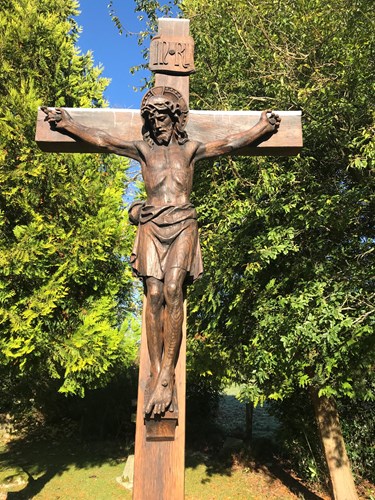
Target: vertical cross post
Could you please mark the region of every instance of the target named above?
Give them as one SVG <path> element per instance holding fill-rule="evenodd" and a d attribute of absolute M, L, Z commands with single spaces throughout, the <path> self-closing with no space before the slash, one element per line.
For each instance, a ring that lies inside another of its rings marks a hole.
<path fill-rule="evenodd" d="M 178 402 L 178 412 L 168 413 L 157 419 L 145 419 L 143 411 L 146 384 L 150 373 L 150 364 L 145 323 L 146 296 L 143 305 L 142 331 L 139 376 L 137 408 L 134 472 L 133 500 L 182 500 L 184 496 L 185 432 L 186 358 L 186 298 L 184 302 L 184 318 L 181 344 L 175 374 L 175 385 Z M 157 36 L 152 40 L 150 50 L 150 69 L 155 72 L 155 86 L 172 87 L 181 93 L 188 105 L 189 99 L 189 74 L 194 71 L 193 50 L 193 41 L 189 34 L 189 20 L 169 19 L 159 19 L 159 30 Z"/>
<path fill-rule="evenodd" d="M 181 347 L 175 374 L 176 378 L 175 382 L 178 396 L 178 420 L 172 434 L 170 434 L 170 429 L 163 429 L 166 421 L 162 419 L 154 423 L 162 429 L 155 429 L 155 438 L 147 437 L 148 431 L 144 421 L 143 407 L 144 401 L 144 391 L 149 374 L 150 363 L 148 354 L 145 321 L 146 299 L 144 299 L 143 309 L 140 363 L 138 392 L 135 449 L 133 496 L 133 500 L 146 500 L 150 499 L 161 500 L 180 500 L 184 499 L 185 457 L 185 400 L 186 378 L 186 299 L 184 303 L 184 318 Z M 156 437 L 164 433 L 168 434 L 163 437 Z"/>

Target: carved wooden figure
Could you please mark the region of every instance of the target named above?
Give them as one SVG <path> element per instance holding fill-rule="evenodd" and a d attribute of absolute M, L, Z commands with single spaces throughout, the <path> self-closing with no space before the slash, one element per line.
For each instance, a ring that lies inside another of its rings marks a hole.
<path fill-rule="evenodd" d="M 146 390 L 144 409 L 145 415 L 160 415 L 173 410 L 176 403 L 172 402 L 175 367 L 181 341 L 183 317 L 183 286 L 188 281 L 195 281 L 202 273 L 202 262 L 198 238 L 197 214 L 190 200 L 193 181 L 194 165 L 196 161 L 220 156 L 243 148 L 278 130 L 280 119 L 278 115 L 269 111 L 263 111 L 257 124 L 248 130 L 214 141 L 203 143 L 189 138 L 185 130 L 188 112 L 185 101 L 177 90 L 169 87 L 153 87 L 142 100 L 141 114 L 144 120 L 143 141 L 130 141 L 96 128 L 88 127 L 73 120 L 66 110 L 59 108 L 55 110 L 43 108 L 47 121 L 56 129 L 100 148 L 104 152 L 113 153 L 137 160 L 141 165 L 147 196 L 145 203 L 136 202 L 130 209 L 130 219 L 139 227 L 131 259 L 131 264 L 136 275 L 143 279 L 147 298 L 146 317 L 147 341 L 150 359 L 150 377 Z"/>
<path fill-rule="evenodd" d="M 151 43 L 150 67 L 156 74 L 156 86 L 147 92 L 143 99 L 138 122 L 129 112 L 125 114 L 132 121 L 124 124 L 124 131 L 115 126 L 116 116 L 123 113 L 119 111 L 110 119 L 97 126 L 92 114 L 87 111 L 42 108 L 42 115 L 38 117 L 37 140 L 43 149 L 56 150 L 65 144 L 65 150 L 82 150 L 81 143 L 89 151 L 100 151 L 126 156 L 140 163 L 147 195 L 145 202 L 135 202 L 129 209 L 129 220 L 139 227 L 130 261 L 135 274 L 142 278 L 146 297 L 143 317 L 147 342 L 148 360 L 144 347 L 141 356 L 141 369 L 138 407 L 135 467 L 134 498 L 183 498 L 184 437 L 184 361 L 185 343 L 183 337 L 185 316 L 184 307 L 184 287 L 202 274 L 202 266 L 196 212 L 190 201 L 195 162 L 228 154 L 261 154 L 259 151 L 292 154 L 301 148 L 302 142 L 299 112 L 283 113 L 287 124 L 283 130 L 284 117 L 268 110 L 258 113 L 201 113 L 188 134 L 188 75 L 194 71 L 193 49 L 194 43 L 188 32 L 188 20 L 160 20 L 158 36 Z M 180 363 L 183 367 L 178 373 L 179 394 L 176 394 L 176 365 L 181 348 Z M 134 121 L 142 132 L 141 136 L 134 129 Z M 61 131 L 60 143 L 57 147 L 55 139 Z M 225 129 L 235 131 L 229 135 L 222 133 Z M 51 129 L 46 128 L 44 121 L 50 124 Z M 273 139 L 281 134 L 281 141 Z M 273 140 L 275 145 L 265 145 Z"/>

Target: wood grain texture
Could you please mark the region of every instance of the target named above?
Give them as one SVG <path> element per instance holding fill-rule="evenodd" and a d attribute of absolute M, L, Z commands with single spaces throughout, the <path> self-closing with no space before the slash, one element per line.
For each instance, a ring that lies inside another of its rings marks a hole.
<path fill-rule="evenodd" d="M 189 36 L 190 24 L 190 19 L 164 18 L 158 18 L 158 34 L 162 34 L 167 36 L 180 37 L 185 37 Z"/>
<path fill-rule="evenodd" d="M 177 37 L 185 37 L 189 35 L 190 20 L 186 19 L 160 18 L 158 21 L 158 34 L 163 35 Z M 189 107 L 189 76 L 179 76 L 171 74 L 166 74 L 155 72 L 155 86 L 169 86 L 174 88 L 180 92 Z"/>
<path fill-rule="evenodd" d="M 186 129 L 190 139 L 206 142 L 222 138 L 231 133 L 241 132 L 254 126 L 260 117 L 260 111 L 199 111 L 191 110 Z M 98 128 L 127 140 L 142 140 L 142 122 L 139 110 L 66 108 L 73 118 L 84 125 Z M 276 111 L 281 117 L 280 127 L 277 133 L 261 143 L 236 152 L 236 156 L 260 155 L 281 156 L 296 155 L 303 147 L 301 115 L 301 111 Z M 35 139 L 41 149 L 48 152 L 102 152 L 100 149 L 72 138 L 59 132 L 51 130 L 50 125 L 44 121 L 46 115 L 39 109 L 37 120 Z M 163 75 L 173 79 L 171 75 Z"/>
<path fill-rule="evenodd" d="M 133 500 L 182 500 L 184 496 L 184 462 L 185 440 L 185 407 L 186 385 L 186 299 L 184 303 L 184 313 L 183 336 L 176 371 L 176 385 L 178 397 L 178 405 L 179 409 L 178 424 L 175 431 L 175 439 L 164 441 L 146 441 L 146 427 L 144 423 L 143 407 L 144 399 L 144 391 L 149 374 L 150 365 L 145 327 L 146 298 L 144 298 L 139 377 L 135 448 L 135 456 Z"/>

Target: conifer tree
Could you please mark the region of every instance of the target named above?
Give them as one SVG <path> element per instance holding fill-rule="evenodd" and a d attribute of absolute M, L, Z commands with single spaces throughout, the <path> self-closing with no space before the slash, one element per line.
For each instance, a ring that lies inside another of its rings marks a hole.
<path fill-rule="evenodd" d="M 128 164 L 126 160 L 102 155 L 47 154 L 40 151 L 34 140 L 37 107 L 41 105 L 76 107 L 100 107 L 106 105 L 102 93 L 109 81 L 100 76 L 102 69 L 94 66 L 91 53 L 81 54 L 76 47 L 79 29 L 73 16 L 77 15 L 78 3 L 72 0 L 4 0 L 0 7 L 0 367 L 19 375 L 60 379 L 60 392 L 83 394 L 85 388 L 103 384 L 118 363 L 130 363 L 134 356 L 133 322 L 131 312 L 131 274 L 124 255 L 128 255 L 131 237 L 127 219 L 124 215 L 122 198 Z"/>

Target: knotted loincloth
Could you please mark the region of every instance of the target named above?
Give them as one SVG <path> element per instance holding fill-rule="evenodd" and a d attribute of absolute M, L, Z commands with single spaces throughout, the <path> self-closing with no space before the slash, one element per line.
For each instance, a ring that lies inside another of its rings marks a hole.
<path fill-rule="evenodd" d="M 193 282 L 200 277 L 203 271 L 201 252 L 199 242 L 197 219 L 197 214 L 192 204 L 189 203 L 177 206 L 165 206 L 157 207 L 146 205 L 136 207 L 139 211 L 139 220 L 137 233 L 130 261 L 134 273 L 139 277 L 154 277 L 162 281 L 167 270 L 173 268 L 180 268 L 186 270 L 188 279 Z"/>

